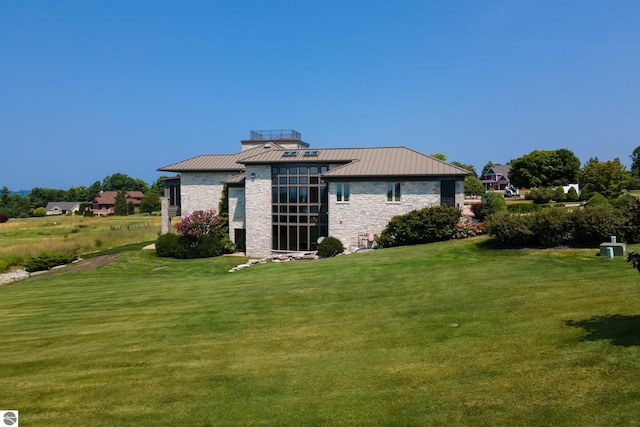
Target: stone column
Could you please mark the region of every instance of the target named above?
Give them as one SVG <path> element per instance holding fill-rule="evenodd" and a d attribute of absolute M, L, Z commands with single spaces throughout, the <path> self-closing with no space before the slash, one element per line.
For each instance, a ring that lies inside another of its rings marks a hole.
<path fill-rule="evenodd" d="M 171 227 L 171 220 L 169 216 L 169 197 L 160 197 L 161 205 L 161 234 L 169 234 Z"/>

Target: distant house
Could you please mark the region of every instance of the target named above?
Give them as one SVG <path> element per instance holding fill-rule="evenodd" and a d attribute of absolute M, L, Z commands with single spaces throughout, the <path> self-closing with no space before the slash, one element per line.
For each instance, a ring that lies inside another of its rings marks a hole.
<path fill-rule="evenodd" d="M 114 215 L 115 200 L 118 193 L 117 191 L 103 191 L 91 201 L 91 208 L 94 215 L 101 216 L 105 216 Z M 144 193 L 137 191 L 129 191 L 125 192 L 127 204 L 132 203 L 134 204 L 134 211 L 139 212 L 140 202 L 144 196 Z"/>
<path fill-rule="evenodd" d="M 479 179 L 483 184 L 486 190 L 503 190 L 510 185 L 510 181 L 508 176 L 510 169 L 510 165 L 494 165 L 483 175 Z"/>
<path fill-rule="evenodd" d="M 47 215 L 66 215 L 69 211 L 74 215 L 78 213 L 81 202 L 49 202 L 46 207 Z"/>

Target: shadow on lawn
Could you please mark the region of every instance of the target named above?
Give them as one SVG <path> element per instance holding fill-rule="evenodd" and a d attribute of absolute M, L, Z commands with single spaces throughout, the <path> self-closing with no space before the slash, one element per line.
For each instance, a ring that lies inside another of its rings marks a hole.
<path fill-rule="evenodd" d="M 588 333 L 583 339 L 585 341 L 610 340 L 611 344 L 628 347 L 629 346 L 640 346 L 640 315 L 627 316 L 619 315 L 595 316 L 589 319 L 577 321 L 569 320 L 564 323 L 568 326 L 584 328 Z"/>

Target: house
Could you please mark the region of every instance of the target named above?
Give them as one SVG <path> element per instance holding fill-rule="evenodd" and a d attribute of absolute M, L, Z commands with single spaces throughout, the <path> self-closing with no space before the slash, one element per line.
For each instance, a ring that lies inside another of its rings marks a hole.
<path fill-rule="evenodd" d="M 101 216 L 108 216 L 114 214 L 115 200 L 118 193 L 117 191 L 101 191 L 99 195 L 94 198 L 91 202 L 91 208 L 94 215 Z M 132 203 L 134 204 L 134 211 L 137 212 L 139 211 L 140 202 L 144 195 L 141 191 L 127 191 L 125 193 L 127 204 Z"/>
<path fill-rule="evenodd" d="M 65 215 L 70 211 L 74 216 L 79 210 L 81 202 L 47 202 L 46 209 L 47 215 Z"/>
<path fill-rule="evenodd" d="M 503 190 L 510 185 L 510 181 L 508 176 L 510 169 L 510 165 L 493 165 L 485 174 L 479 177 L 480 181 L 482 182 L 486 190 Z"/>
<path fill-rule="evenodd" d="M 331 148 L 313 148 L 302 140 L 300 133 L 292 130 L 274 131 L 252 131 L 250 139 L 241 141 L 241 151 L 234 154 L 214 154 L 202 155 L 162 167 L 157 170 L 179 173 L 179 201 L 182 214 L 187 215 L 196 210 L 217 209 L 225 184 L 228 190 L 229 226 L 231 239 L 240 250 L 245 250 L 248 256 L 261 257 L 277 252 L 294 252 L 315 250 L 319 239 L 330 235 L 339 239 L 349 249 L 371 246 L 375 235 L 379 235 L 392 217 L 420 208 L 442 205 L 456 206 L 462 209 L 464 201 L 464 180 L 471 172 L 405 147 Z M 169 202 L 165 196 L 163 206 L 163 218 L 169 218 Z M 168 232 L 168 227 L 163 219 L 163 229 Z"/>

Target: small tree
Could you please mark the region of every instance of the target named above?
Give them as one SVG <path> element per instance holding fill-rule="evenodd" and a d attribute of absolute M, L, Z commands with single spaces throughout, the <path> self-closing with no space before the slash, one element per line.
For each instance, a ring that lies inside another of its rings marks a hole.
<path fill-rule="evenodd" d="M 115 197 L 114 210 L 114 215 L 119 216 L 126 216 L 128 213 L 128 209 L 125 192 L 120 190 Z"/>
<path fill-rule="evenodd" d="M 568 190 L 566 194 L 566 201 L 571 202 L 576 202 L 579 200 L 579 196 L 576 189 L 572 186 L 568 189 Z"/>
<path fill-rule="evenodd" d="M 493 192 L 487 194 L 485 199 L 483 202 L 482 217 L 486 218 L 498 212 L 507 211 L 507 205 L 504 197 L 500 194 Z"/>
<path fill-rule="evenodd" d="M 470 176 L 465 179 L 464 184 L 464 192 L 465 196 L 481 196 L 485 193 L 485 189 L 483 184 L 476 176 Z"/>
<path fill-rule="evenodd" d="M 146 213 L 151 214 L 155 211 L 159 211 L 161 209 L 161 205 L 160 198 L 158 194 L 154 192 L 148 192 L 141 200 L 139 209 L 141 213 Z"/>
<path fill-rule="evenodd" d="M 566 201 L 566 197 L 567 198 L 563 188 L 564 187 L 558 186 L 555 191 L 555 193 L 553 199 L 554 200 L 557 202 L 562 202 Z"/>

